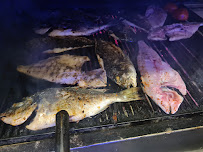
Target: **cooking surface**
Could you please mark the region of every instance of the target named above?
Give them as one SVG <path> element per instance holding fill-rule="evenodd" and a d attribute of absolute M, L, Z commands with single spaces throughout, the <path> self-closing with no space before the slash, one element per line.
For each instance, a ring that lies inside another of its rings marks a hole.
<path fill-rule="evenodd" d="M 138 51 L 137 41 L 144 38 L 145 42 L 153 48 L 162 58 L 166 62 L 174 69 L 177 70 L 186 84 L 188 92 L 186 96 L 184 96 L 184 100 L 178 111 L 175 115 L 167 115 L 152 101 L 149 98 L 141 101 L 136 101 L 125 103 L 116 103 L 111 105 L 108 109 L 97 115 L 91 118 L 87 118 L 77 123 L 71 123 L 71 131 L 73 134 L 76 132 L 90 131 L 97 130 L 103 126 L 107 128 L 115 127 L 124 124 L 140 122 L 151 120 L 158 120 L 165 117 L 167 118 L 179 116 L 185 116 L 186 114 L 203 113 L 203 79 L 201 78 L 203 74 L 203 54 L 201 48 L 203 48 L 203 29 L 201 26 L 199 29 L 191 38 L 174 42 L 165 41 L 161 42 L 155 42 L 146 40 L 144 33 L 138 30 L 135 36 L 135 41 L 131 42 L 119 41 L 118 44 L 126 54 L 128 54 L 136 69 L 138 74 L 138 86 L 140 86 L 140 77 L 136 62 Z M 1 112 L 10 107 L 14 102 L 18 102 L 24 97 L 42 90 L 46 88 L 66 86 L 67 85 L 59 85 L 27 76 L 16 72 L 16 66 L 20 64 L 29 64 L 48 57 L 50 55 L 43 55 L 36 51 L 31 53 L 25 49 L 25 40 L 21 40 L 20 44 L 16 44 L 17 48 L 13 55 L 17 57 L 11 62 L 10 62 L 4 67 L 5 71 L 5 79 L 9 79 L 9 81 L 4 83 L 9 88 L 7 93 L 4 93 L 4 97 L 1 102 L 0 111 Z M 1 144 L 5 144 L 4 139 L 15 137 L 24 137 L 32 135 L 40 135 L 40 138 L 46 137 L 52 134 L 55 129 L 54 127 L 38 131 L 32 131 L 25 129 L 25 126 L 29 124 L 35 114 L 32 114 L 31 118 L 22 125 L 14 127 L 10 125 L 0 122 L 0 137 L 2 140 Z M 96 57 L 94 53 L 94 48 L 86 48 L 81 50 L 77 50 L 66 52 L 70 54 L 85 55 L 90 57 L 91 61 L 84 66 L 84 70 L 90 70 L 98 67 L 98 62 L 96 61 Z M 107 31 L 104 30 L 88 38 L 94 39 L 95 38 L 115 42 L 113 38 L 108 36 Z M 122 89 L 110 80 L 108 78 L 108 87 L 112 93 Z M 189 21 L 202 22 L 202 19 L 190 11 L 190 16 Z M 129 12 L 125 10 L 125 14 L 121 17 L 130 16 L 128 13 L 132 13 L 131 9 Z M 166 23 L 171 23 L 174 21 L 169 17 Z M 116 21 L 117 14 L 112 14 Z M 131 17 L 127 17 L 130 21 Z M 36 140 L 33 137 L 32 140 Z"/>

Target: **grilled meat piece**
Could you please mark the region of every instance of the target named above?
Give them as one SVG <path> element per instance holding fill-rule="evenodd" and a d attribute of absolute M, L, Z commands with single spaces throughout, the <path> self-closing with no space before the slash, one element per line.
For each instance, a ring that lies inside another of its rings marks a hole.
<path fill-rule="evenodd" d="M 128 56 L 125 55 L 121 49 L 113 44 L 114 43 L 104 41 L 100 40 L 102 41 L 98 41 L 96 45 L 96 53 L 103 59 L 104 63 L 104 69 L 106 70 L 107 74 L 107 76 L 119 85 L 123 87 L 128 88 L 131 86 L 136 87 L 137 85 L 136 75 L 137 76 L 134 66 Z"/>
<path fill-rule="evenodd" d="M 33 121 L 25 127 L 31 130 L 38 130 L 50 127 L 55 126 L 55 118 L 58 111 L 65 110 L 69 113 L 70 119 L 69 117 L 70 122 L 76 122 L 83 119 L 87 117 L 93 116 L 105 110 L 111 104 L 115 102 L 126 102 L 135 100 L 139 100 L 141 99 L 138 93 L 139 88 L 132 88 L 122 91 L 118 93 L 104 93 L 102 89 L 90 89 L 74 88 L 69 87 L 65 88 L 51 88 L 35 94 L 30 97 L 25 98 L 24 102 L 16 103 L 9 109 L 5 112 L 0 115 L 2 117 L 1 120 L 6 123 L 14 126 L 19 125 L 25 122 L 29 117 L 36 107 L 36 105 L 38 106 L 36 115 Z M 30 105 L 34 107 L 30 109 Z M 26 108 L 27 103 L 29 103 L 27 107 Z"/>
<path fill-rule="evenodd" d="M 168 114 L 171 112 L 172 114 L 176 113 L 179 107 L 183 100 L 183 97 L 178 94 L 177 92 L 172 90 L 166 87 L 172 87 L 177 89 L 184 95 L 186 95 L 186 86 L 178 72 L 171 68 L 167 63 L 162 61 L 158 54 L 151 48 L 144 43 L 143 41 L 139 41 L 138 43 L 139 47 L 139 53 L 137 59 L 139 71 L 140 71 L 141 75 L 142 82 L 144 86 L 144 90 L 147 95 L 166 113 Z"/>
<path fill-rule="evenodd" d="M 145 16 L 147 20 L 153 29 L 154 28 L 155 28 L 163 26 L 167 17 L 167 14 L 163 9 L 153 5 L 152 5 L 148 7 L 145 13 Z"/>
<path fill-rule="evenodd" d="M 37 78 L 43 79 L 52 82 L 63 84 L 70 84 L 74 85 L 77 84 L 81 87 L 102 87 L 106 86 L 107 81 L 106 74 L 105 70 L 102 68 L 86 72 L 81 71 L 82 65 L 90 59 L 86 56 L 79 56 L 71 55 L 65 54 L 67 55 L 62 55 L 48 58 L 48 59 L 40 61 L 40 62 L 30 65 L 24 66 L 18 66 L 17 69 L 20 72 L 31 76 Z"/>
<path fill-rule="evenodd" d="M 150 33 L 148 35 L 148 39 L 151 40 L 159 41 L 160 40 L 166 40 L 168 36 L 169 37 L 169 41 L 174 41 L 184 39 L 190 38 L 198 29 L 199 27 L 203 25 L 203 23 L 192 22 L 190 23 L 177 23 L 170 25 L 168 25 L 154 29 L 152 29 Z"/>

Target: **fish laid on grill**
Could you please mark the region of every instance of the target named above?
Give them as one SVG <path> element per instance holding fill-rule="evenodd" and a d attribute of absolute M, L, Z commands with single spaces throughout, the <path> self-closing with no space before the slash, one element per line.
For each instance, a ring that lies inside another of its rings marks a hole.
<path fill-rule="evenodd" d="M 180 95 L 175 91 L 168 88 L 166 87 L 172 87 L 177 89 L 184 95 L 186 95 L 186 86 L 178 72 L 171 68 L 170 65 L 165 62 L 163 62 L 159 55 L 151 48 L 142 41 L 138 41 L 139 49 L 139 53 L 137 58 L 138 66 L 139 70 L 141 74 L 141 79 L 144 86 L 143 90 L 164 112 L 168 114 L 171 112 L 172 114 L 176 113 L 179 107 L 183 100 L 183 97 Z"/>
<path fill-rule="evenodd" d="M 95 45 L 96 48 L 96 52 L 99 63 L 102 58 L 102 64 L 99 65 L 104 67 L 102 68 L 105 69 L 107 76 L 119 85 L 126 88 L 130 88 L 131 86 L 136 87 L 137 85 L 137 74 L 133 64 L 129 58 L 129 57 L 125 55 L 121 49 L 110 42 L 99 40 L 101 41 L 97 41 Z"/>
<path fill-rule="evenodd" d="M 55 126 L 55 118 L 58 111 L 65 110 L 69 113 L 70 119 L 69 117 L 70 122 L 77 122 L 87 117 L 93 116 L 105 110 L 111 104 L 117 102 L 125 102 L 137 100 L 141 99 L 138 93 L 139 88 L 132 88 L 122 91 L 118 93 L 104 93 L 102 89 L 87 89 L 71 87 L 67 87 L 65 88 L 50 88 L 43 91 L 35 94 L 29 97 L 24 98 L 24 101 L 17 103 L 13 104 L 13 106 L 5 112 L 0 114 L 1 120 L 6 123 L 14 126 L 19 125 L 25 122 L 29 118 L 33 111 L 37 108 L 36 115 L 33 120 L 30 124 L 26 126 L 27 129 L 34 130 L 38 130 L 50 127 Z"/>
<path fill-rule="evenodd" d="M 33 52 L 37 51 L 41 53 L 41 52 L 46 53 L 60 53 L 66 50 L 70 50 L 82 48 L 89 47 L 93 46 L 94 44 L 92 41 L 84 37 L 80 37 L 69 36 L 65 37 L 43 37 L 35 38 L 29 41 L 26 45 L 28 50 L 33 53 Z"/>
<path fill-rule="evenodd" d="M 109 23 L 109 24 L 98 26 L 92 27 L 82 28 L 77 30 L 69 29 L 55 29 L 49 33 L 49 36 L 53 37 L 58 36 L 87 36 L 97 32 L 103 30 L 112 26 L 114 24 Z"/>
<path fill-rule="evenodd" d="M 121 49 L 113 44 L 114 43 L 103 41 L 101 40 L 96 43 L 96 53 L 103 59 L 104 63 L 104 69 L 106 70 L 107 76 L 119 85 L 123 87 L 128 88 L 132 86 L 135 87 L 137 86 L 137 78 L 136 80 L 137 74 L 133 64 L 129 58 L 129 57 L 125 55 Z"/>
<path fill-rule="evenodd" d="M 81 87 L 102 87 L 106 86 L 107 80 L 105 69 L 101 68 L 90 71 L 85 72 L 81 71 L 82 65 L 86 62 L 90 60 L 87 56 L 79 56 L 71 55 L 65 54 L 67 55 L 62 55 L 48 58 L 48 59 L 40 61 L 40 62 L 30 65 L 24 66 L 18 66 L 17 69 L 20 72 L 31 76 L 37 78 L 43 79 L 52 82 L 63 84 L 70 84 L 74 85 L 77 84 Z M 104 62 L 101 59 L 100 62 Z"/>
<path fill-rule="evenodd" d="M 190 38 L 198 29 L 199 27 L 203 25 L 203 23 L 191 22 L 189 23 L 175 23 L 171 25 L 167 25 L 162 27 L 157 27 L 159 28 L 152 29 L 148 35 L 148 39 L 151 40 L 159 41 L 163 40 L 167 40 L 168 37 L 169 39 L 169 41 L 174 41 L 184 39 Z"/>
<path fill-rule="evenodd" d="M 145 16 L 147 20 L 151 26 L 151 28 L 155 28 L 163 26 L 167 17 L 167 14 L 163 9 L 153 5 L 150 5 L 147 9 L 145 13 Z"/>

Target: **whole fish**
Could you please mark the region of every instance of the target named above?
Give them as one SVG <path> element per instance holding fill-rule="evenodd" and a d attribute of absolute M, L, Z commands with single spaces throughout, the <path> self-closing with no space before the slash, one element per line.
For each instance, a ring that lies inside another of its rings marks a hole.
<path fill-rule="evenodd" d="M 106 72 L 103 68 L 101 68 L 90 71 L 85 72 L 81 70 L 82 66 L 85 62 L 90 61 L 90 59 L 86 56 L 80 56 L 72 55 L 64 54 L 66 55 L 61 55 L 53 57 L 46 59 L 34 64 L 25 66 L 19 66 L 17 67 L 17 71 L 31 76 L 37 78 L 46 80 L 52 82 L 63 84 L 70 84 L 74 85 L 77 84 L 81 87 L 102 87 L 106 86 L 107 81 Z M 100 62 L 104 62 L 101 59 Z"/>
<path fill-rule="evenodd" d="M 130 88 L 131 86 L 136 87 L 137 85 L 137 78 L 136 80 L 137 74 L 133 64 L 129 58 L 129 57 L 125 55 L 121 49 L 113 44 L 114 43 L 103 41 L 101 40 L 96 43 L 96 53 L 103 59 L 104 63 L 104 69 L 106 70 L 107 76 L 119 85 L 126 88 Z"/>
<path fill-rule="evenodd" d="M 150 47 L 146 45 L 144 41 L 139 41 L 138 43 L 139 49 L 139 53 L 137 58 L 138 66 L 139 70 L 141 74 L 141 79 L 144 86 L 144 90 L 147 95 L 166 113 L 168 114 L 171 112 L 172 114 L 176 113 L 183 100 L 183 97 L 176 92 L 166 87 L 172 87 L 177 89 L 184 95 L 186 95 L 186 86 L 178 72 L 171 68 L 170 65 L 165 62 L 163 62 L 159 55 L 151 48 Z"/>
<path fill-rule="evenodd" d="M 167 40 L 167 36 L 169 39 L 169 41 L 174 41 L 184 39 L 190 38 L 198 29 L 199 27 L 203 25 L 203 23 L 191 22 L 187 23 L 177 23 L 156 28 L 151 30 L 149 34 L 148 35 L 148 39 L 151 40 L 159 41 L 162 40 Z"/>
<path fill-rule="evenodd" d="M 69 36 L 65 37 L 43 37 L 35 38 L 31 40 L 26 43 L 26 49 L 30 51 L 32 54 L 36 51 L 42 53 L 40 52 L 47 53 L 60 53 L 66 50 L 70 50 L 82 48 L 88 47 L 92 47 L 94 44 L 94 42 L 93 41 L 88 39 L 84 37 L 80 37 Z"/>
<path fill-rule="evenodd" d="M 19 125 L 25 122 L 29 118 L 33 111 L 37 108 L 36 113 L 34 119 L 30 124 L 26 126 L 27 129 L 34 130 L 38 130 L 50 127 L 55 126 L 55 118 L 58 111 L 65 110 L 69 113 L 70 118 L 69 119 L 70 122 L 76 122 L 85 118 L 93 116 L 105 110 L 111 104 L 117 102 L 125 102 L 137 100 L 140 100 L 141 98 L 138 93 L 139 88 L 132 88 L 122 91 L 118 93 L 104 93 L 102 89 L 88 89 L 69 87 L 65 88 L 50 88 L 43 91 L 35 94 L 29 97 L 24 98 L 23 102 L 13 104 L 13 106 L 5 112 L 0 114 L 1 120 L 6 123 L 14 126 Z"/>
<path fill-rule="evenodd" d="M 54 29 L 51 33 L 50 31 L 49 36 L 53 37 L 58 36 L 87 36 L 97 32 L 105 29 L 112 26 L 113 24 L 110 23 L 105 25 L 95 27 L 83 28 L 77 30 L 67 29 Z"/>

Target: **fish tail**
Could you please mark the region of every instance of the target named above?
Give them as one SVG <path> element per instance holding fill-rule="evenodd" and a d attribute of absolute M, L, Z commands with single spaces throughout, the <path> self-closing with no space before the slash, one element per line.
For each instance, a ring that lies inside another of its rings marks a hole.
<path fill-rule="evenodd" d="M 144 99 L 141 95 L 140 93 L 139 95 L 139 91 L 142 89 L 138 87 L 132 87 L 134 88 L 127 89 L 120 92 L 119 91 L 119 96 L 120 100 L 117 102 L 126 102 L 136 100 L 143 100 Z"/>
<path fill-rule="evenodd" d="M 21 65 L 17 67 L 17 71 L 23 73 L 25 73 L 27 69 L 27 67 L 22 65 Z"/>

